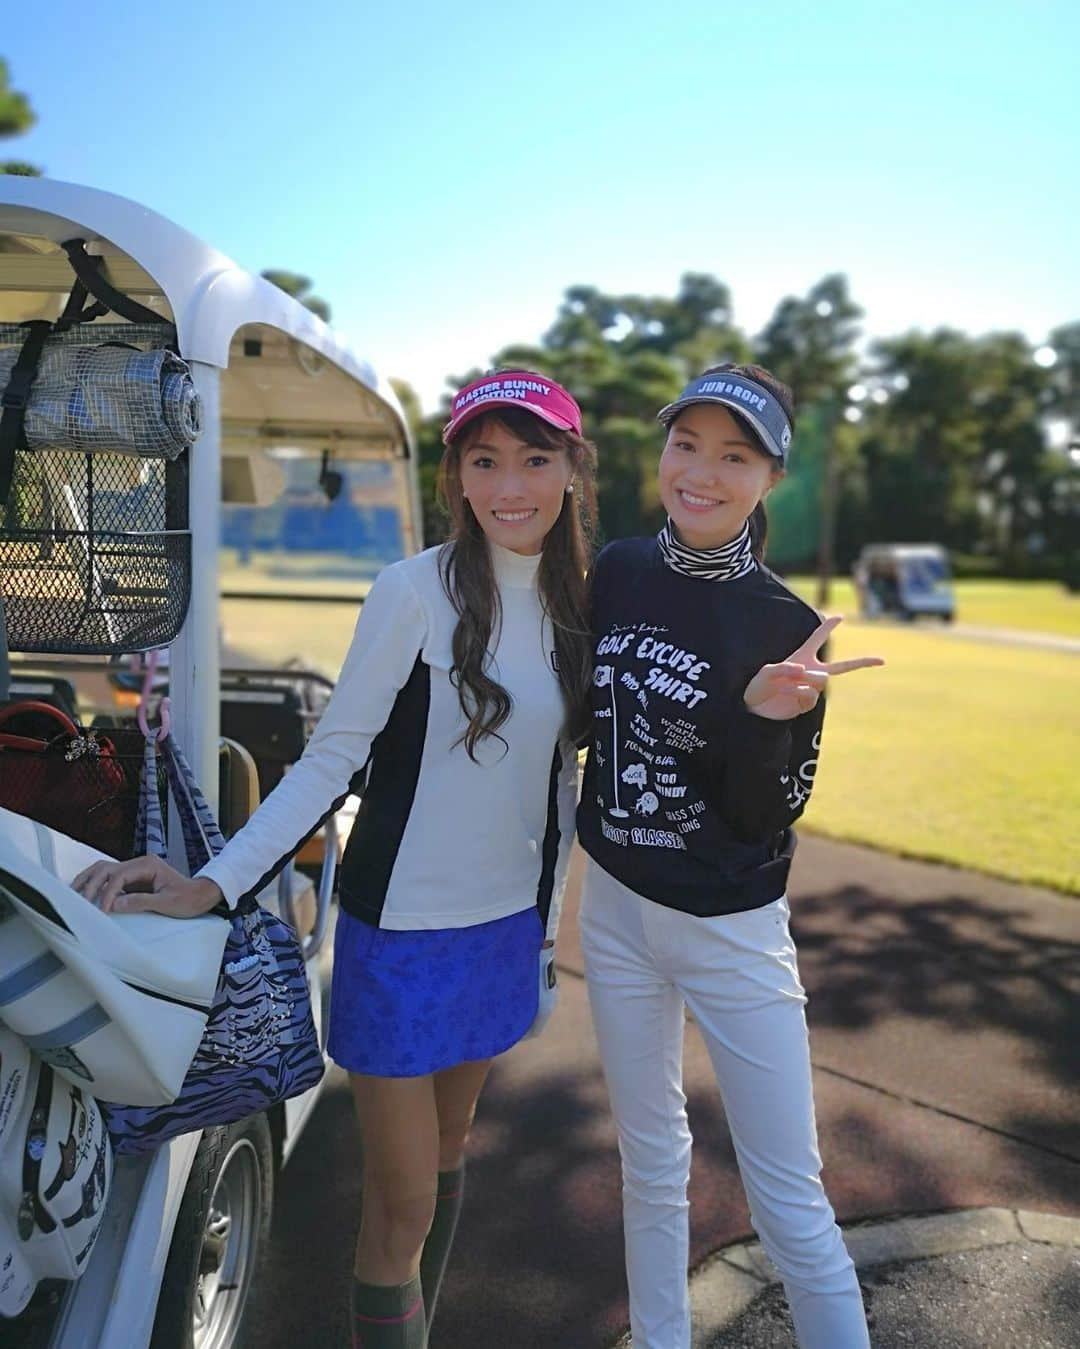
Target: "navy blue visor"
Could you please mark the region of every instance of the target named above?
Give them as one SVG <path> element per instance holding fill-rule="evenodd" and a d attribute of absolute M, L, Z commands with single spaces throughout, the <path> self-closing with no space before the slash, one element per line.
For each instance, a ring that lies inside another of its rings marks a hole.
<path fill-rule="evenodd" d="M 675 401 L 665 406 L 656 416 L 668 428 L 682 410 L 694 404 L 703 403 L 721 404 L 742 415 L 753 429 L 766 452 L 784 464 L 792 436 L 791 424 L 781 405 L 767 388 L 751 378 L 732 372 L 721 372 L 700 376 L 690 382 Z"/>

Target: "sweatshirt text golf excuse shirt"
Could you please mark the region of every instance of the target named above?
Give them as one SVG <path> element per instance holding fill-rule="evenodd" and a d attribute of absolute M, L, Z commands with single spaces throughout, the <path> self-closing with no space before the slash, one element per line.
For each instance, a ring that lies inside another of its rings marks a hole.
<path fill-rule="evenodd" d="M 265 885 L 345 797 L 356 773 L 367 770 L 357 818 L 342 861 L 339 884 L 342 908 L 370 924 L 396 930 L 466 927 L 505 917 L 536 904 L 545 925 L 555 916 L 572 835 L 577 756 L 559 741 L 565 712 L 555 667 L 553 635 L 535 584 L 539 557 L 525 557 L 491 546 L 502 616 L 489 644 L 489 673 L 509 692 L 513 708 L 498 737 L 482 737 L 471 760 L 460 738 L 466 727 L 453 674 L 452 640 L 458 617 L 442 586 L 437 548 L 392 565 L 381 571 L 361 611 L 356 631 L 332 697 L 302 757 L 219 855 L 198 873 L 215 881 L 230 904 Z"/>
<path fill-rule="evenodd" d="M 594 725 L 578 814 L 578 834 L 585 851 L 607 872 L 645 898 L 695 915 L 711 916 L 759 907 L 783 896 L 795 843 L 791 827 L 811 793 L 825 703 L 792 720 L 769 720 L 746 710 L 742 696 L 752 677 L 766 664 L 785 661 L 818 627 L 818 615 L 761 565 L 733 580 L 707 580 L 678 573 L 666 564 L 655 537 L 614 542 L 602 552 L 593 569 Z"/>

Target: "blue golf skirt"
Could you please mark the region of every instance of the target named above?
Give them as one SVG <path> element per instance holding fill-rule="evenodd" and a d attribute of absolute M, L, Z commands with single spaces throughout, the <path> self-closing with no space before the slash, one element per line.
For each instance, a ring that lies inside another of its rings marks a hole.
<path fill-rule="evenodd" d="M 507 917 L 464 928 L 401 931 L 376 928 L 341 910 L 338 916 L 335 939 L 328 1051 L 335 1062 L 348 1071 L 383 1077 L 422 1076 L 469 1061 L 490 1058 L 512 1047 L 529 1029 L 537 1014 L 539 995 L 539 952 L 545 935 L 537 909 L 532 907 Z"/>

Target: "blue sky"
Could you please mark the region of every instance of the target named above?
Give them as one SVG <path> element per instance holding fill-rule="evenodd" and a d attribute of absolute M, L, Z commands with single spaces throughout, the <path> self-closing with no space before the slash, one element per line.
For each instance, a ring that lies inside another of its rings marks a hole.
<path fill-rule="evenodd" d="M 29 135 L 3 144 L 0 154 L 40 162 L 51 176 L 105 188 L 152 206 L 253 270 L 281 265 L 311 275 L 334 309 L 334 324 L 387 373 L 409 378 L 432 408 L 446 374 L 484 363 L 506 341 L 535 339 L 550 322 L 566 285 L 586 282 L 608 290 L 672 294 L 684 270 L 711 271 L 731 286 L 738 323 L 756 332 L 784 294 L 802 293 L 828 271 L 846 271 L 870 336 L 947 324 L 975 331 L 1013 327 L 1040 341 L 1054 325 L 1080 318 L 1080 185 L 1075 65 L 1080 43 L 1080 7 L 1070 0 L 1018 0 L 1014 3 L 764 3 L 752 6 L 551 0 L 533 11 L 480 0 L 471 3 L 193 3 L 172 7 L 122 0 L 99 6 L 52 0 L 46 5 L 7 5 L 0 44 L 16 87 L 30 94 L 40 121 Z"/>

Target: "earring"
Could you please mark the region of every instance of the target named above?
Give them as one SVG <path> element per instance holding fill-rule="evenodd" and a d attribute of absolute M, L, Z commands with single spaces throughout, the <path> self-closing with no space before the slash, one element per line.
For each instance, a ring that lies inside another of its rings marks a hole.
<path fill-rule="evenodd" d="M 573 495 L 574 491 L 574 487 L 572 483 L 566 487 L 565 491 L 566 495 Z"/>

